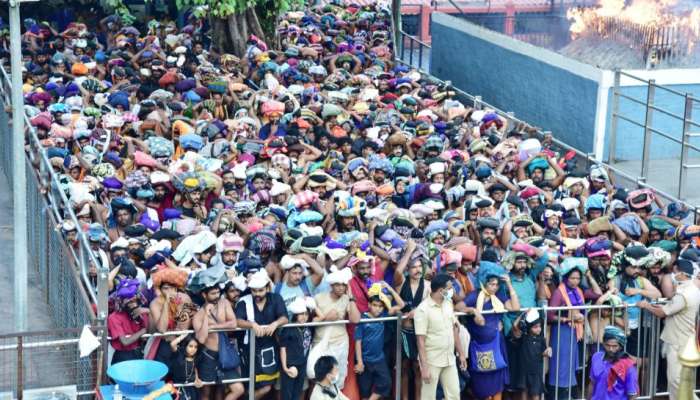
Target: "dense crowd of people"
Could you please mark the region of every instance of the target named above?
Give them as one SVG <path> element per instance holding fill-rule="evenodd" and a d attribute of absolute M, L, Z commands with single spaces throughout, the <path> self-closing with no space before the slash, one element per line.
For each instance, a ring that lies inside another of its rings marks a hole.
<path fill-rule="evenodd" d="M 181 399 L 242 398 L 248 388 L 243 382 L 220 383 L 247 376 L 249 365 L 255 364 L 255 398 L 380 399 L 393 396 L 397 371 L 401 373 L 401 398 L 566 398 L 580 394 L 587 383 L 593 399 L 627 399 L 639 395 L 638 369 L 650 355 L 645 315 L 664 319 L 662 338 L 672 399 L 680 381 L 679 351 L 696 332 L 695 322 L 700 302 L 698 271 L 700 226 L 693 225 L 687 209 L 676 203 L 665 204 L 651 189 L 629 190 L 615 185 L 613 176 L 600 165 L 581 172 L 570 154 L 561 155 L 534 129 L 461 102 L 452 88 L 394 60 L 390 8 L 334 2 L 284 14 L 278 26 L 279 43 L 274 47 L 251 35 L 246 53 L 239 58 L 211 45 L 207 21 L 190 15 L 182 25 L 166 19 L 125 27 L 115 15 L 98 20 L 24 21 L 24 92 L 27 112 L 76 215 L 77 224 L 68 216 L 59 227 L 69 244 L 77 246 L 77 232 L 85 233 L 98 260 L 109 269 L 111 363 L 144 358 L 166 362 L 172 382 L 189 384 L 180 389 Z M 351 322 L 307 327 L 304 322 Z M 179 335 L 146 335 L 185 330 L 195 333 Z M 372 319 L 402 315 L 400 323 Z M 612 306 L 587 313 L 585 305 Z M 534 307 L 561 307 L 543 314 Z"/>

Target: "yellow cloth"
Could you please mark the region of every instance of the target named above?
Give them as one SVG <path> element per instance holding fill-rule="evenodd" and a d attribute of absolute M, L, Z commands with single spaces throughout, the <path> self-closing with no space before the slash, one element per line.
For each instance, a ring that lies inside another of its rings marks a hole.
<path fill-rule="evenodd" d="M 487 299 L 490 299 L 492 306 L 493 310 L 497 313 L 501 313 L 506 312 L 505 306 L 496 295 L 491 295 L 482 287 L 477 298 L 476 308 L 479 312 L 483 312 L 483 307 Z"/>

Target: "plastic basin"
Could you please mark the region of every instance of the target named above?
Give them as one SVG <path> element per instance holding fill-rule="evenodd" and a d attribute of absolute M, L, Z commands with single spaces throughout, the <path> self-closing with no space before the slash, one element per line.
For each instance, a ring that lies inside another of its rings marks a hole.
<path fill-rule="evenodd" d="M 142 396 L 147 394 L 156 389 L 155 385 L 168 373 L 168 367 L 164 364 L 160 362 L 149 360 L 130 360 L 114 364 L 108 368 L 107 372 L 108 376 L 116 382 L 124 396 Z"/>

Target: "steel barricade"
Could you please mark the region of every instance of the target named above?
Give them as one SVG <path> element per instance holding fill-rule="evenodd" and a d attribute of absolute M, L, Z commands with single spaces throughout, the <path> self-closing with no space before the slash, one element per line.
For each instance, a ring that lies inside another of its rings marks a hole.
<path fill-rule="evenodd" d="M 58 328 L 75 328 L 107 317 L 107 294 L 105 289 L 99 295 L 96 286 L 101 282 L 106 289 L 107 266 L 102 266 L 92 250 L 84 232 L 78 228 L 78 244 L 71 248 L 65 241 L 57 226 L 65 219 L 71 220 L 77 228 L 81 226 L 50 162 L 45 148 L 25 115 L 26 134 L 27 186 L 26 200 L 27 204 L 28 256 L 28 264 L 37 272 L 38 278 L 51 310 L 51 317 Z M 12 162 L 11 130 L 5 129 L 0 134 L 0 147 L 3 156 L 0 165 L 10 184 L 13 177 Z M 9 76 L 0 64 L 0 98 L 3 102 L 3 109 L 0 113 L 0 122 L 8 127 L 11 120 L 8 115 L 11 86 Z M 96 306 L 98 313 L 92 309 Z"/>
<path fill-rule="evenodd" d="M 543 330 L 551 346 L 554 339 L 551 332 L 556 331 L 559 338 L 555 341 L 566 345 L 553 347 L 554 356 L 566 355 L 561 362 L 554 365 L 545 363 L 542 379 L 549 392 L 547 399 L 562 400 L 584 399 L 590 396 L 590 360 L 594 353 L 602 350 L 602 332 L 604 325 L 600 326 L 597 334 L 588 329 L 581 341 L 574 340 L 569 332 L 567 340 L 563 339 L 562 328 L 568 328 L 570 323 L 557 321 L 565 314 L 576 309 L 584 315 L 587 327 L 591 326 L 593 318 L 604 322 L 608 312 L 613 316 L 619 313 L 617 324 L 631 335 L 633 331 L 632 326 L 637 326 L 638 332 L 635 349 L 627 347 L 626 351 L 640 355 L 638 363 L 639 399 L 651 399 L 668 395 L 665 383 L 664 368 L 660 367 L 667 361 L 661 357 L 661 321 L 646 311 L 641 312 L 639 323 L 630 322 L 628 311 L 636 306 L 587 305 L 566 307 L 532 307 L 543 315 L 552 314 L 556 317 L 551 321 L 547 318 L 543 318 Z M 402 380 L 407 378 L 403 375 L 401 359 L 402 357 L 401 322 L 406 316 L 395 316 L 362 320 L 358 323 L 387 322 L 396 322 L 397 333 L 393 344 L 395 353 L 393 391 L 393 397 L 398 400 L 402 398 Z M 282 326 L 279 330 L 297 327 L 314 327 L 351 324 L 348 320 L 329 322 L 315 322 L 302 324 L 292 323 Z M 559 368 L 578 365 L 569 372 L 567 382 L 559 382 Z M 254 399 L 253 383 L 245 378 L 229 381 L 248 383 L 248 393 L 245 398 Z M 144 338 L 152 336 L 174 336 L 195 331 L 189 330 L 144 335 Z M 550 381 L 548 374 L 550 368 L 555 368 L 554 379 Z M 249 376 L 255 376 L 254 363 L 250 363 Z M 253 356 L 255 345 L 252 340 L 248 352 Z M 227 331 L 244 331 L 240 328 L 233 330 L 213 330 L 210 332 Z M 524 313 L 530 308 L 523 308 L 515 313 Z M 481 314 L 494 314 L 494 311 L 485 311 Z M 455 313 L 458 317 L 467 316 L 463 313 Z M 696 393 L 700 393 L 696 385 Z M 211 382 L 205 384 L 215 384 Z"/>
<path fill-rule="evenodd" d="M 98 368 L 100 352 L 96 352 L 84 358 L 80 358 L 78 343 L 79 329 L 66 329 L 43 332 L 31 332 L 0 335 L 0 398 L 20 398 L 32 392 L 45 395 L 66 393 L 69 397 L 94 398 L 96 385 L 99 381 Z"/>

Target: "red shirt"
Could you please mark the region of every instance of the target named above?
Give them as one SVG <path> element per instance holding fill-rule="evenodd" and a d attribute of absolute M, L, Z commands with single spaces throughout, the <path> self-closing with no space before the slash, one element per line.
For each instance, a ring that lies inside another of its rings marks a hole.
<path fill-rule="evenodd" d="M 368 302 L 369 298 L 367 293 L 368 289 L 365 282 L 362 279 L 355 275 L 349 282 L 350 289 L 355 299 L 356 305 L 360 313 L 364 313 L 369 311 L 369 304 Z"/>
<path fill-rule="evenodd" d="M 129 313 L 122 311 L 110 313 L 107 321 L 108 333 L 111 338 L 111 344 L 114 349 L 120 351 L 128 351 L 136 349 L 140 344 L 138 340 L 127 346 L 123 345 L 120 340 L 120 337 L 131 335 L 148 326 L 148 315 L 142 315 L 139 321 L 134 321 L 131 317 Z"/>

